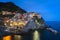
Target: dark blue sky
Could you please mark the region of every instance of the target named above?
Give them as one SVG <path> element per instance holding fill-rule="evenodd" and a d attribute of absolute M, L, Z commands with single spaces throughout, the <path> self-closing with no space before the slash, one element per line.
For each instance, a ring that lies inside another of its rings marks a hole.
<path fill-rule="evenodd" d="M 46 21 L 60 21 L 60 0 L 0 0 L 0 2 L 13 2 L 14 3 L 28 12 L 36 12 L 40 13 L 45 20 Z"/>

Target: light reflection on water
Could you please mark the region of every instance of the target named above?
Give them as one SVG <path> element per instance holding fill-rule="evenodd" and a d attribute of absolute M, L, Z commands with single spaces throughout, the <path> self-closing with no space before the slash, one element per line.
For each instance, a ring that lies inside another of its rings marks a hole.
<path fill-rule="evenodd" d="M 33 40 L 40 40 L 39 36 L 40 36 L 38 31 L 36 29 L 33 34 Z"/>

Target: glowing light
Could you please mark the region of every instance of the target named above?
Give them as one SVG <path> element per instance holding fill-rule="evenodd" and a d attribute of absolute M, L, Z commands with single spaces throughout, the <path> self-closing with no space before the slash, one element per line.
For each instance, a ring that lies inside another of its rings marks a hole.
<path fill-rule="evenodd" d="M 21 40 L 21 36 L 19 35 L 14 35 L 14 40 Z"/>
<path fill-rule="evenodd" d="M 11 26 L 13 26 L 12 22 L 10 25 Z"/>
<path fill-rule="evenodd" d="M 11 22 L 13 22 L 12 20 Z"/>
<path fill-rule="evenodd" d="M 9 21 L 10 20 L 5 21 L 8 23 Z"/>
<path fill-rule="evenodd" d="M 17 22 L 13 22 L 13 25 L 17 26 Z"/>
<path fill-rule="evenodd" d="M 20 25 L 24 25 L 26 24 L 22 21 L 21 20 L 18 24 L 20 27 Z"/>
<path fill-rule="evenodd" d="M 7 25 L 5 22 L 4 25 Z"/>
<path fill-rule="evenodd" d="M 11 36 L 10 35 L 8 36 L 3 37 L 3 40 L 11 40 Z"/>
<path fill-rule="evenodd" d="M 38 36 L 40 36 L 38 31 L 36 29 L 33 34 L 33 40 L 40 40 L 40 37 Z"/>

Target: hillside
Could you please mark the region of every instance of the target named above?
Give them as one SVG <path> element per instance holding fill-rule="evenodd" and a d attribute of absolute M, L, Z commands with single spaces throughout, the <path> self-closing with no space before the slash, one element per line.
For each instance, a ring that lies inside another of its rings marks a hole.
<path fill-rule="evenodd" d="M 17 6 L 13 3 L 12 2 L 8 2 L 4 3 L 5 2 L 0 2 L 0 12 L 3 11 L 15 12 L 16 11 L 20 13 L 26 13 L 26 11 L 21 8 Z"/>

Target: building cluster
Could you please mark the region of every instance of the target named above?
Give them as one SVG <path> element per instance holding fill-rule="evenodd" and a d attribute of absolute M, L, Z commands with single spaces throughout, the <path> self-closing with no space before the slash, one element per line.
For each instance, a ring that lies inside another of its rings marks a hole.
<path fill-rule="evenodd" d="M 14 12 L 2 11 L 0 14 L 4 15 L 8 15 L 15 14 L 18 12 Z"/>
<path fill-rule="evenodd" d="M 22 14 L 20 13 L 16 13 L 10 20 L 9 17 L 5 17 L 4 22 L 5 27 L 7 27 L 9 29 L 13 29 L 20 30 L 20 31 L 24 29 L 27 25 L 29 22 L 29 21 L 33 20 L 33 17 L 36 16 L 39 18 L 40 18 L 42 17 L 37 14 L 33 12 L 31 12 Z M 38 23 L 37 20 L 36 22 Z"/>

